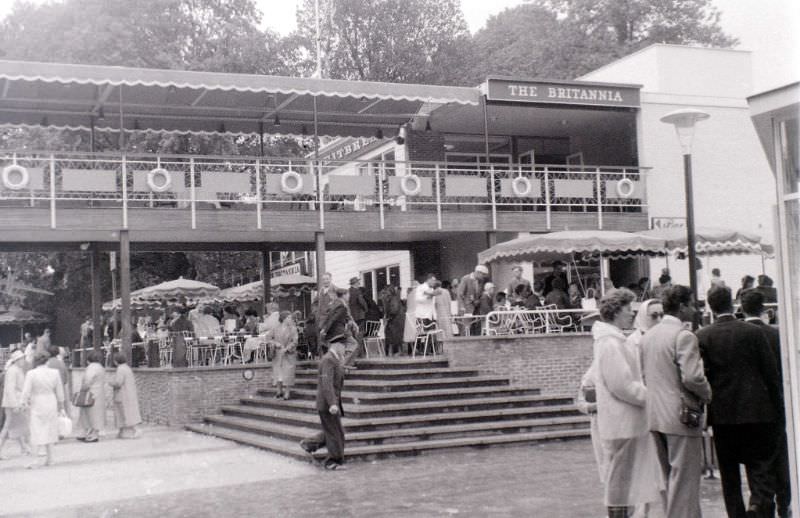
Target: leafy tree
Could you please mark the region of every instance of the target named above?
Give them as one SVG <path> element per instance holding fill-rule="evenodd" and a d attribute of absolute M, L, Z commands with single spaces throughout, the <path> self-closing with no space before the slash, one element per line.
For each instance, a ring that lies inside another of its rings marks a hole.
<path fill-rule="evenodd" d="M 723 33 L 719 25 L 719 12 L 706 0 L 535 0 L 504 11 L 489 19 L 485 28 L 474 36 L 474 61 L 472 69 L 472 79 L 478 82 L 490 74 L 507 74 L 566 79 L 572 79 L 653 43 L 691 44 L 721 47 L 734 46 L 737 41 Z"/>
<path fill-rule="evenodd" d="M 412 82 L 457 84 L 465 81 L 461 74 L 466 66 L 465 56 L 471 47 L 469 33 L 457 0 L 320 0 L 320 13 L 322 72 L 323 77 L 394 82 Z M 293 61 L 297 71 L 309 76 L 315 69 L 316 43 L 316 21 L 313 0 L 304 0 L 297 13 L 298 30 L 285 41 L 284 57 Z"/>

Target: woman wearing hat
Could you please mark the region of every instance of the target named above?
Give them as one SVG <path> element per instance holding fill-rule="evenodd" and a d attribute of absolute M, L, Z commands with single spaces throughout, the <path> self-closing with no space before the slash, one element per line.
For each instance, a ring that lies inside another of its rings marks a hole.
<path fill-rule="evenodd" d="M 25 411 L 22 398 L 25 376 L 22 366 L 26 355 L 20 350 L 15 350 L 5 365 L 5 377 L 3 390 L 2 407 L 5 414 L 5 421 L 0 434 L 0 458 L 2 458 L 2 450 L 7 438 L 18 440 L 22 452 L 27 454 L 31 451 L 27 443 L 28 429 L 28 413 Z"/>
<path fill-rule="evenodd" d="M 292 313 L 288 311 L 281 311 L 279 315 L 279 327 L 274 330 L 273 337 L 277 345 L 275 357 L 273 361 L 273 382 L 276 386 L 275 398 L 289 400 L 291 388 L 294 384 L 297 356 L 298 331 Z"/>
<path fill-rule="evenodd" d="M 30 441 L 33 446 L 46 446 L 46 460 L 43 464 L 50 466 L 53 462 L 53 445 L 59 440 L 58 427 L 58 420 L 59 412 L 64 412 L 64 393 L 60 376 L 57 370 L 47 367 L 47 361 L 51 358 L 48 352 L 38 352 L 34 358 L 34 368 L 26 374 L 22 396 L 23 403 L 28 404 L 30 409 Z M 35 468 L 43 465 L 34 461 L 28 468 Z"/>

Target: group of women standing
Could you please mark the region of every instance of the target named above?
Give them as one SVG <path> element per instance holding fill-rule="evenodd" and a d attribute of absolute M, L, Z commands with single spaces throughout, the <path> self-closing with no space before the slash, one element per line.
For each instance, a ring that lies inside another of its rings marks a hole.
<path fill-rule="evenodd" d="M 27 467 L 32 468 L 53 464 L 53 445 L 59 441 L 59 419 L 65 418 L 69 392 L 66 377 L 66 369 L 58 357 L 58 349 L 48 352 L 39 352 L 34 355 L 32 367 L 26 372 L 25 354 L 19 350 L 13 352 L 5 367 L 2 404 L 6 419 L 0 435 L 0 452 L 8 439 L 17 440 L 24 455 L 43 447 L 46 452 L 45 461 L 34 460 Z M 84 373 L 80 388 L 89 394 L 83 401 L 92 401 L 91 405 L 79 407 L 78 428 L 83 432 L 78 434 L 77 439 L 86 442 L 97 442 L 105 421 L 106 403 L 105 392 L 106 374 L 100 353 L 93 351 L 88 356 L 89 363 Z M 124 355 L 119 352 L 113 357 L 117 368 L 112 379 L 108 381 L 113 389 L 113 405 L 116 423 L 119 428 L 119 437 L 138 437 L 135 426 L 141 423 L 134 377 Z"/>
<path fill-rule="evenodd" d="M 601 479 L 605 487 L 605 502 L 610 518 L 624 518 L 631 516 L 656 518 L 664 515 L 662 495 L 665 485 L 657 456 L 656 447 L 649 430 L 645 408 L 647 390 L 642 375 L 640 348 L 643 334 L 662 319 L 663 313 L 661 302 L 655 298 L 642 302 L 635 320 L 631 304 L 635 299 L 635 294 L 626 288 L 609 292 L 599 303 L 600 320 L 593 325 L 594 349 L 594 360 L 588 372 L 584 375 L 579 396 L 580 404 L 592 417 L 592 439 Z M 629 329 L 633 323 L 635 330 L 627 338 L 622 329 Z"/>

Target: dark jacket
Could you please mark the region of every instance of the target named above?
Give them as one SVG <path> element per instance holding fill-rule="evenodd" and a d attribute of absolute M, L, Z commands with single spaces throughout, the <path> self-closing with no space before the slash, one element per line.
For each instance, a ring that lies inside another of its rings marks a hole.
<path fill-rule="evenodd" d="M 780 344 L 780 335 L 779 330 L 765 323 L 759 319 L 745 321 L 760 328 L 765 335 L 778 364 L 778 378 L 781 384 L 781 390 L 782 388 L 782 380 L 781 357 L 782 359 Z"/>
<path fill-rule="evenodd" d="M 330 350 L 321 359 L 318 366 L 318 381 L 316 397 L 316 410 L 321 411 L 328 412 L 331 406 L 336 405 L 340 408 L 340 415 L 344 415 L 341 399 L 341 394 L 344 382 L 345 371 L 343 365 Z"/>
<path fill-rule="evenodd" d="M 354 287 L 349 287 L 349 307 L 352 318 L 356 321 L 363 321 L 366 317 L 366 313 L 368 309 L 368 305 L 360 288 Z"/>
<path fill-rule="evenodd" d="M 777 361 L 763 332 L 753 325 L 737 320 L 731 316 L 722 316 L 713 324 L 697 331 L 700 351 L 713 395 L 709 408 L 709 424 L 729 425 L 753 423 L 766 423 L 779 421 L 783 406 L 780 391 Z"/>
<path fill-rule="evenodd" d="M 345 328 L 348 321 L 348 308 L 341 299 L 337 299 L 330 307 L 326 314 L 320 327 L 320 333 L 326 342 L 330 342 L 339 341 L 345 338 Z"/>
<path fill-rule="evenodd" d="M 570 302 L 567 293 L 562 290 L 558 289 L 553 289 L 545 296 L 544 305 L 550 305 L 555 304 L 558 309 L 566 309 L 570 308 Z"/>

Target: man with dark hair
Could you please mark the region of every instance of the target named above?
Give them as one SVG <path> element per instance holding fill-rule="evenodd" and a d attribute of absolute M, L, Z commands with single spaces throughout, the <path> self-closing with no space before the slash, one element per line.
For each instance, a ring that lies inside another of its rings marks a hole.
<path fill-rule="evenodd" d="M 692 322 L 696 311 L 691 290 L 685 286 L 677 285 L 667 289 L 663 296 L 664 318 L 643 335 L 641 349 L 644 381 L 647 387 L 646 408 L 648 424 L 656 443 L 659 460 L 667 486 L 666 514 L 668 518 L 700 518 L 700 481 L 702 473 L 702 428 L 691 427 L 681 421 L 680 411 L 684 402 L 690 402 L 698 406 L 711 401 L 711 389 L 704 373 L 704 366 L 699 351 L 696 337 L 685 325 Z"/>
<path fill-rule="evenodd" d="M 561 289 L 564 290 L 568 286 L 568 282 L 565 270 L 564 272 L 565 263 L 559 260 L 557 260 L 552 262 L 552 273 L 546 276 L 544 281 L 543 294 L 545 297 L 554 289 L 553 282 L 556 278 L 561 280 Z"/>
<path fill-rule="evenodd" d="M 349 291 L 348 303 L 351 316 L 358 326 L 361 333 L 364 334 L 366 323 L 366 315 L 368 308 L 367 302 L 360 287 L 360 279 L 357 277 L 352 277 L 349 281 L 350 286 Z"/>
<path fill-rule="evenodd" d="M 713 427 L 715 444 L 726 510 L 729 516 L 742 516 L 765 517 L 774 515 L 775 476 L 773 466 L 783 408 L 776 360 L 763 332 L 751 324 L 740 321 L 734 317 L 731 290 L 725 287 L 710 290 L 707 301 L 716 318 L 715 323 L 698 331 L 699 346 L 714 397 L 709 406 L 708 424 Z M 741 491 L 740 463 L 745 465 L 751 494 L 749 505 L 746 510 Z"/>
<path fill-rule="evenodd" d="M 531 288 L 531 283 L 526 279 L 522 278 L 523 269 L 521 265 L 514 265 L 512 268 L 512 279 L 508 286 L 507 294 L 512 304 L 522 304 L 525 300 L 519 296 L 518 290 L 521 286 L 526 287 L 529 291 Z"/>
<path fill-rule="evenodd" d="M 654 287 L 652 291 L 652 296 L 655 298 L 662 298 L 665 292 L 672 286 L 671 282 L 671 278 L 668 273 L 664 272 L 659 278 L 659 285 Z"/>
<path fill-rule="evenodd" d="M 764 315 L 763 296 L 760 292 L 749 290 L 741 295 L 741 309 L 745 317 L 745 321 L 758 327 L 763 332 L 778 363 L 778 377 L 782 388 L 782 375 L 780 364 L 782 356 L 780 346 L 780 335 L 777 329 L 767 324 L 763 319 Z M 791 487 L 789 465 L 787 436 L 785 428 L 781 427 L 778 433 L 778 447 L 776 451 L 773 467 L 776 478 L 776 501 L 779 518 L 789 517 L 789 509 L 791 498 Z M 785 412 L 780 416 L 785 424 Z"/>
<path fill-rule="evenodd" d="M 764 303 L 770 303 L 772 304 L 777 303 L 777 290 L 773 286 L 773 280 L 768 275 L 762 274 L 763 275 L 758 275 L 757 280 L 758 285 L 753 290 L 761 293 L 764 298 Z"/>

